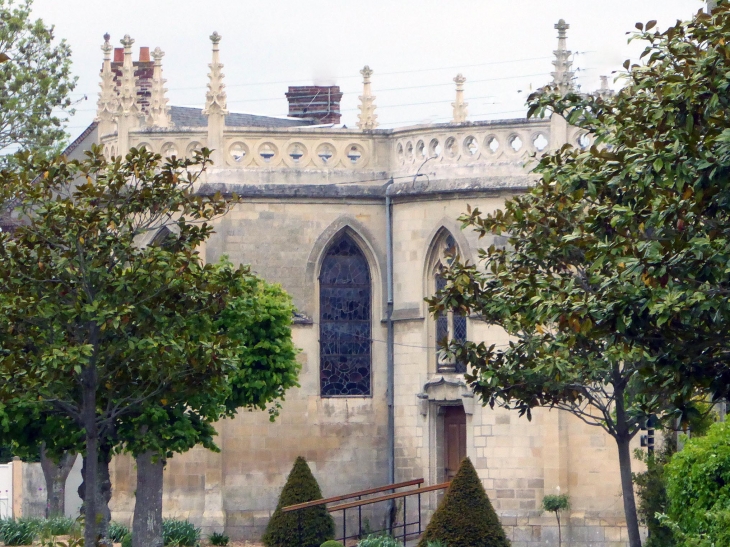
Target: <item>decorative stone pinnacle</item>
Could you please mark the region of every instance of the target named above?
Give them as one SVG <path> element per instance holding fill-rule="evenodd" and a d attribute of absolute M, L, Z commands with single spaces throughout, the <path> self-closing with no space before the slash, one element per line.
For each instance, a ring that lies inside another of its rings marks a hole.
<path fill-rule="evenodd" d="M 571 57 L 572 52 L 567 49 L 567 30 L 571 27 L 562 19 L 553 27 L 558 30 L 558 48 L 554 51 L 555 59 L 553 63 L 555 70 L 552 74 L 553 78 L 553 86 L 557 88 L 560 93 L 564 95 L 574 88 L 573 83 L 574 73 L 571 69 L 572 64 Z"/>
<path fill-rule="evenodd" d="M 209 79 L 205 107 L 202 113 L 209 116 L 213 114 L 224 116 L 228 113 L 227 108 L 227 98 L 223 81 L 224 76 L 222 69 L 224 65 L 220 63 L 219 46 L 221 35 L 214 31 L 210 38 L 213 45 L 212 52 L 212 61 L 209 65 L 210 71 L 208 75 Z"/>
<path fill-rule="evenodd" d="M 162 59 L 165 55 L 161 48 L 156 47 L 152 54 L 154 61 L 154 65 L 151 90 L 150 93 L 150 103 L 147 123 L 151 126 L 165 128 L 171 125 L 170 108 L 167 104 L 166 91 L 164 85 L 166 81 L 162 77 Z"/>
<path fill-rule="evenodd" d="M 95 120 L 99 123 L 99 130 L 102 135 L 113 132 L 115 127 L 114 121 L 118 107 L 118 101 L 116 85 L 113 74 L 111 70 L 111 53 L 113 49 L 110 43 L 110 36 L 107 32 L 104 36 L 105 43 L 100 47 L 104 55 L 102 69 L 100 73 L 101 80 L 99 84 L 100 87 L 99 98 L 97 102 L 97 112 Z"/>
<path fill-rule="evenodd" d="M 360 130 L 370 130 L 374 129 L 378 126 L 377 117 L 375 113 L 376 105 L 374 104 L 375 96 L 372 95 L 371 86 L 371 78 L 373 71 L 367 64 L 360 72 L 363 77 L 363 94 L 359 97 L 360 103 L 358 106 L 360 112 L 357 125 Z"/>
<path fill-rule="evenodd" d="M 467 115 L 467 109 L 468 103 L 464 102 L 464 83 L 466 82 L 466 78 L 460 73 L 452 80 L 456 83 L 456 99 L 454 103 L 452 103 L 453 111 L 453 123 L 462 123 L 466 121 Z"/>
<path fill-rule="evenodd" d="M 141 110 L 138 100 L 138 94 L 137 79 L 134 74 L 134 67 L 132 57 L 132 45 L 134 41 L 129 35 L 125 35 L 121 42 L 125 49 L 124 54 L 124 60 L 121 73 L 117 114 L 117 118 L 125 118 L 125 126 L 130 129 L 138 127 Z"/>

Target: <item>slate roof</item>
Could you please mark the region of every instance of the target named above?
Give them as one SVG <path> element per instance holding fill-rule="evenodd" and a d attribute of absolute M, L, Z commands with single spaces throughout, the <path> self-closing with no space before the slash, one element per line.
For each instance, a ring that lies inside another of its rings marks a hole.
<path fill-rule="evenodd" d="M 67 155 L 74 151 L 94 130 L 98 126 L 98 122 L 94 121 L 71 143 L 63 150 L 62 154 Z"/>
<path fill-rule="evenodd" d="M 272 117 L 238 113 L 229 113 L 224 120 L 227 127 L 263 127 L 267 128 L 276 127 L 283 127 L 304 126 L 313 125 L 315 120 Z M 203 115 L 202 109 L 190 107 L 171 106 L 171 117 L 173 125 L 180 127 L 205 127 L 208 125 L 207 120 L 207 116 Z"/>

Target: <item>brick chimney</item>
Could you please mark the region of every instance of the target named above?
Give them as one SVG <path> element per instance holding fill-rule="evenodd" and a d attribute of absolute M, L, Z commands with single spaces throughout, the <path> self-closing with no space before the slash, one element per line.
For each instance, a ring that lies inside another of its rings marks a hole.
<path fill-rule="evenodd" d="M 338 86 L 290 86 L 286 94 L 289 104 L 289 117 L 312 119 L 316 120 L 319 124 L 340 123 L 341 118 L 340 103 L 343 94 Z"/>
<path fill-rule="evenodd" d="M 150 52 L 149 47 L 140 47 L 139 60 L 133 63 L 135 70 L 135 77 L 138 78 L 138 98 L 141 109 L 146 114 L 148 114 L 154 69 L 154 62 L 150 58 Z M 115 75 L 114 79 L 117 86 L 119 86 L 122 73 L 122 69 L 124 57 L 124 48 L 115 48 L 113 60 L 111 67 L 112 71 Z"/>

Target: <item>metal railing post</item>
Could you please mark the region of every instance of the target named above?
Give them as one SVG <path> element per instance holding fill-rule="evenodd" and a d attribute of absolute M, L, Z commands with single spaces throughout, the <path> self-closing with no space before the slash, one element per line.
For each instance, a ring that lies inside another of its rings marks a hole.
<path fill-rule="evenodd" d="M 346 530 L 346 509 L 343 509 L 343 544 L 347 543 L 346 542 L 347 537 Z"/>
<path fill-rule="evenodd" d="M 362 506 L 358 506 L 358 538 L 362 538 L 362 517 L 361 513 L 362 509 Z M 361 501 L 362 498 L 363 497 L 359 496 L 357 501 Z"/>
<path fill-rule="evenodd" d="M 407 505 L 406 507 L 407 496 L 404 495 L 403 500 L 403 544 L 405 545 L 406 541 L 407 523 Z"/>
<path fill-rule="evenodd" d="M 302 521 L 301 523 L 302 513 L 300 509 L 298 512 L 297 510 L 298 520 L 298 534 L 299 544 L 302 545 Z"/>

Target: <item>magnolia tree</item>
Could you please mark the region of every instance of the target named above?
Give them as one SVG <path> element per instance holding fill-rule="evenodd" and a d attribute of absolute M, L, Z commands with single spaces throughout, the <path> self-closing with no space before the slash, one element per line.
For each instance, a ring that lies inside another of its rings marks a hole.
<path fill-rule="evenodd" d="M 528 415 L 534 407 L 560 408 L 606 431 L 617 443 L 624 506 L 631 547 L 641 546 L 632 482 L 629 443 L 649 415 L 673 417 L 688 411 L 698 397 L 726 398 L 730 389 L 730 369 L 727 364 L 730 341 L 730 181 L 730 48 L 730 13 L 723 2 L 709 15 L 703 12 L 660 33 L 654 21 L 638 25 L 637 38 L 646 42 L 641 64 L 625 64 L 624 88 L 611 98 L 572 94 L 562 97 L 549 88 L 529 97 L 530 115 L 553 113 L 591 134 L 595 144 L 584 150 L 567 145 L 540 158 L 534 171 L 541 177 L 530 193 L 508 200 L 503 209 L 487 215 L 472 209 L 460 219 L 481 236 L 507 234 L 510 246 L 481 248 L 479 267 L 456 260 L 445 274 L 449 284 L 430 301 L 432 311 L 457 308 L 503 328 L 512 338 L 507 348 L 471 342 L 453 343 L 449 350 L 472 366 L 466 378 L 485 404 L 500 404 Z"/>
<path fill-rule="evenodd" d="M 138 454 L 149 452 L 163 456 L 213 433 L 210 423 L 242 406 L 264 406 L 295 382 L 296 368 L 292 349 L 282 365 L 258 376 L 252 371 L 269 364 L 241 348 L 247 341 L 224 324 L 233 302 L 256 296 L 248 269 L 203 264 L 196 250 L 211 233 L 210 220 L 226 212 L 230 202 L 220 195 L 199 195 L 194 186 L 209 160 L 207 149 L 186 160 L 173 158 L 166 161 L 144 150 L 132 150 L 126 157 L 107 162 L 96 146 L 84 161 L 69 161 L 63 157 L 39 163 L 27 154 L 17 155 L 19 169 L 0 173 L 0 189 L 18 199 L 25 222 L 12 236 L 0 233 L 0 402 L 9 408 L 22 403 L 43 404 L 43 411 L 70 421 L 82 435 L 81 444 L 85 455 L 84 472 L 85 543 L 92 546 L 104 535 L 108 514 L 108 464 L 112 451 L 126 447 Z M 196 432 L 179 445 L 154 440 L 161 430 L 187 421 Z M 141 245 L 142 241 L 163 230 L 169 233 L 163 244 Z M 234 391 L 253 379 L 245 395 Z M 54 440 L 59 447 L 70 439 Z"/>
<path fill-rule="evenodd" d="M 71 106 L 69 95 L 76 85 L 76 80 L 71 74 L 70 48 L 64 40 L 54 43 L 54 29 L 40 20 L 31 20 L 32 0 L 0 0 L 0 59 L 6 59 L 0 66 L 0 88 L 3 100 L 0 112 L 0 163 L 6 164 L 13 161 L 11 153 L 18 149 L 25 149 L 46 155 L 59 151 L 67 137 L 62 124 L 67 120 L 60 113 L 68 111 Z"/>
<path fill-rule="evenodd" d="M 202 390 L 197 385 L 165 394 L 165 398 L 152 400 L 135 416 L 119 424 L 117 434 L 125 449 L 137 457 L 137 481 L 132 540 L 134 547 L 162 547 L 162 498 L 163 470 L 167 459 L 175 453 L 182 453 L 199 444 L 215 451 L 219 450 L 214 443 L 215 432 L 212 423 L 222 417 L 231 417 L 241 409 L 254 410 L 268 410 L 272 421 L 276 417 L 286 390 L 297 385 L 298 366 L 290 328 L 294 310 L 290 299 L 278 285 L 272 285 L 248 273 L 239 279 L 235 297 L 230 299 L 223 310 L 214 317 L 213 328 L 227 337 L 232 343 L 234 368 L 228 372 L 225 385 L 214 391 Z M 216 268 L 224 270 L 233 268 L 229 263 L 222 263 Z"/>

